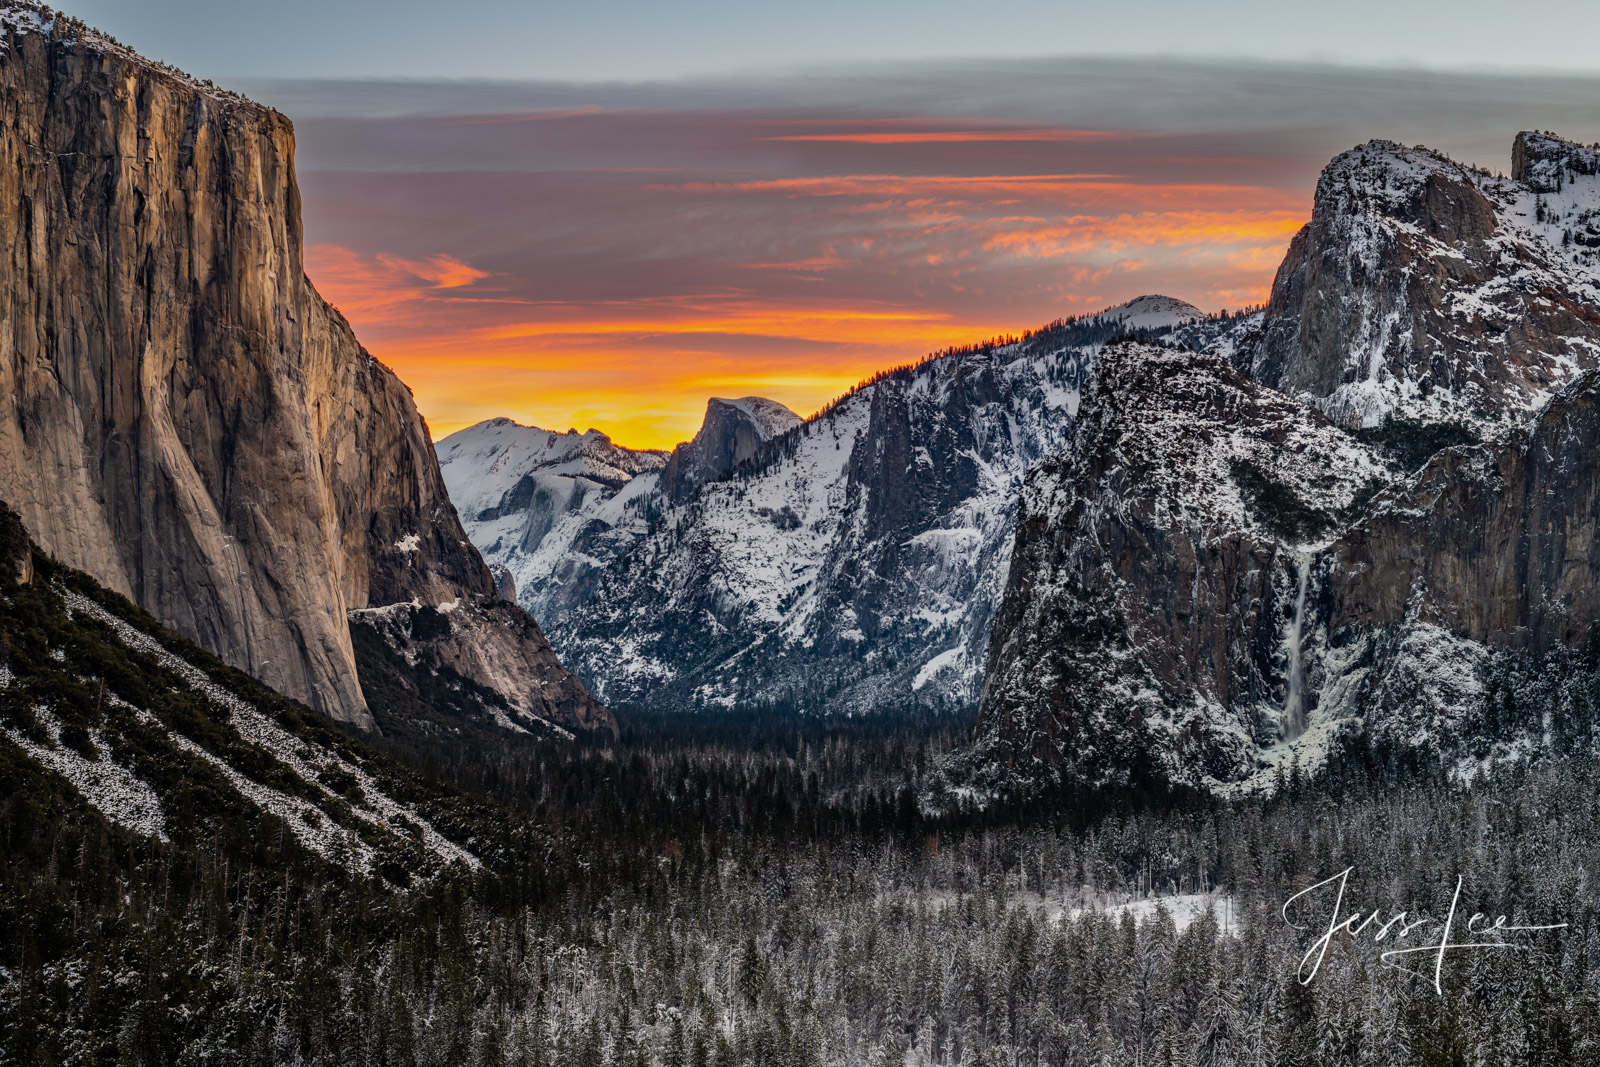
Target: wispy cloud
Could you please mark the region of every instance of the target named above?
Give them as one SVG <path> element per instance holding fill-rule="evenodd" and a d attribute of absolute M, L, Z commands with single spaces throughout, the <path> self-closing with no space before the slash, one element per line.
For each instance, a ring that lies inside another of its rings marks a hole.
<path fill-rule="evenodd" d="M 1166 292 L 1214 310 L 1264 300 L 1287 241 L 1308 216 L 1315 176 L 1331 154 L 1375 135 L 1430 144 L 1502 168 L 1512 134 L 1528 125 L 1595 140 L 1594 83 L 1300 68 L 1080 62 L 846 70 L 825 76 L 608 86 L 492 83 L 327 83 L 280 86 L 262 93 L 296 117 L 311 278 L 350 317 L 363 341 L 411 385 L 436 434 L 497 414 L 554 427 L 597 425 L 628 444 L 666 445 L 692 435 L 708 393 L 764 393 L 808 412 L 875 370 L 936 349 L 1102 308 L 1145 292 Z"/>

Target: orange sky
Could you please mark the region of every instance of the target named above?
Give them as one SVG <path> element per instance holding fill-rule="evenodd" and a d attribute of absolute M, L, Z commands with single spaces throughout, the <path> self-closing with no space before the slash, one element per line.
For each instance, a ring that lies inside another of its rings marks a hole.
<path fill-rule="evenodd" d="M 945 347 L 1036 327 L 1061 316 L 1095 311 L 1146 292 L 1164 292 L 1212 310 L 1263 301 L 1288 240 L 1309 214 L 1309 192 L 1220 179 L 1240 169 L 1236 160 L 1197 160 L 1115 131 L 1038 128 L 996 129 L 974 121 L 752 122 L 741 118 L 713 131 L 728 142 L 704 151 L 718 166 L 571 168 L 510 180 L 503 172 L 363 175 L 365 189 L 311 177 L 306 268 L 319 290 L 348 317 L 365 344 L 412 388 L 436 438 L 495 415 L 553 429 L 598 427 L 628 446 L 665 448 L 694 434 L 709 396 L 765 395 L 806 415 L 875 371 Z M 603 144 L 609 115 L 576 108 L 515 129 L 562 130 Z M 434 127 L 431 136 L 469 139 L 494 124 L 475 117 Z M 318 226 L 319 213 L 340 209 L 336 224 Z"/>

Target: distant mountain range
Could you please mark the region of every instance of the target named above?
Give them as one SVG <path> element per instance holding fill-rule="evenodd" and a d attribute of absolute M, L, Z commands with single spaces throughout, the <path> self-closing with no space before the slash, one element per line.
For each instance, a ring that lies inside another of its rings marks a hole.
<path fill-rule="evenodd" d="M 801 422 L 798 416 L 782 405 L 757 396 L 733 400 L 711 398 L 701 429 L 692 440 L 669 452 L 620 447 L 599 431 L 560 433 L 522 426 L 503 418 L 489 420 L 449 435 L 435 446 L 443 476 L 469 535 L 493 568 L 510 582 L 505 589 L 538 619 L 552 620 L 588 598 L 600 571 L 636 541 L 669 504 L 686 499 L 698 486 L 753 458 L 761 446 Z"/>
<path fill-rule="evenodd" d="M 806 421 L 767 400 L 711 401 L 700 434 L 667 457 L 619 449 L 600 434 L 560 435 L 492 419 L 438 443 L 442 469 L 470 534 L 491 564 L 511 570 L 523 605 L 539 615 L 561 653 L 607 702 L 659 709 L 768 706 L 840 713 L 911 707 L 947 711 L 975 704 L 989 622 L 1004 584 L 1017 495 L 1024 470 L 1064 442 L 1082 383 L 1099 345 L 1116 335 L 1167 336 L 1180 327 L 1219 330 L 1238 320 L 1212 320 L 1182 301 L 1152 295 L 1083 319 L 1055 323 L 1013 344 L 976 346 L 878 376 Z"/>
<path fill-rule="evenodd" d="M 1550 743 L 1546 725 L 1570 696 L 1528 680 L 1588 641 L 1600 596 L 1591 392 L 1600 361 L 1600 152 L 1544 133 L 1518 135 L 1509 180 L 1421 149 L 1374 141 L 1332 160 L 1319 182 L 1312 220 L 1293 241 L 1264 310 L 1213 318 L 1158 295 L 1003 343 L 948 353 L 878 377 L 683 491 L 665 493 L 653 465 L 607 497 L 585 534 L 605 551 L 545 564 L 583 569 L 544 614 L 554 644 L 604 700 L 643 708 L 778 707 L 817 713 L 982 708 L 966 772 L 993 783 L 1063 777 L 1091 785 L 1155 780 L 1225 789 L 1266 785 L 1294 765 L 1315 766 L 1353 737 L 1403 748 L 1446 749 L 1463 775 Z M 479 515 L 524 530 L 547 526 L 543 513 L 465 492 Z M 505 541 L 474 533 L 492 562 L 511 558 Z M 448 473 L 460 446 L 441 443 Z"/>

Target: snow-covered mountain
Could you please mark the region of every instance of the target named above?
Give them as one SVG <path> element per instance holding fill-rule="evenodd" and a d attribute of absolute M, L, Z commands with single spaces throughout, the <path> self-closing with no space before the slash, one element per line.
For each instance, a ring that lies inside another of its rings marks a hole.
<path fill-rule="evenodd" d="M 444 481 L 469 537 L 518 602 L 538 619 L 552 621 L 591 595 L 598 572 L 639 540 L 669 501 L 685 499 L 700 483 L 717 478 L 753 456 L 761 445 L 798 424 L 800 418 L 781 404 L 758 396 L 731 400 L 712 398 L 697 436 L 670 452 L 620 447 L 599 431 L 557 433 L 497 418 L 458 431 L 435 445 Z"/>
<path fill-rule="evenodd" d="M 660 507 L 660 474 L 668 461 L 666 452 L 622 448 L 598 431 L 560 433 L 522 425 L 499 417 L 464 429 L 437 442 L 436 449 L 445 483 L 469 537 L 496 573 L 510 578 L 516 600 L 536 618 L 547 621 L 587 596 L 595 572 L 641 537 Z"/>
<path fill-rule="evenodd" d="M 978 746 L 987 760 L 1030 779 L 1064 765 L 1095 786 L 1139 775 L 1194 783 L 1235 781 L 1256 771 L 1259 752 L 1301 736 L 1304 633 L 1302 594 L 1307 547 L 1353 516 L 1372 492 L 1397 474 L 1374 449 L 1302 403 L 1252 381 L 1217 356 L 1128 341 L 1102 351 L 1068 446 L 1029 471 L 1019 516 L 1009 584 L 993 629 Z"/>
<path fill-rule="evenodd" d="M 1096 316 L 1052 325 L 1014 344 L 977 346 L 880 375 L 763 447 L 750 461 L 666 510 L 640 543 L 605 569 L 590 600 L 546 624 L 552 640 L 609 702 L 672 709 L 718 706 L 785 706 L 811 712 L 860 712 L 889 707 L 969 707 L 978 696 L 989 623 L 1006 578 L 1018 492 L 1025 470 L 1064 442 L 1086 376 L 1102 343 L 1133 331 L 1157 337 L 1197 312 L 1168 298 L 1146 298 Z"/>
<path fill-rule="evenodd" d="M 992 633 L 977 745 L 968 768 L 995 779 L 1057 775 L 1089 785 L 1148 780 L 1230 789 L 1267 785 L 1293 764 L 1311 768 L 1355 734 L 1382 745 L 1443 751 L 1461 775 L 1561 742 L 1592 701 L 1563 687 L 1564 662 L 1583 653 L 1600 609 L 1600 284 L 1600 151 L 1544 135 L 1518 135 L 1511 180 L 1463 167 L 1429 151 L 1373 141 L 1335 159 L 1320 179 L 1312 221 L 1294 240 L 1265 311 L 1232 320 L 1219 331 L 1183 326 L 1173 336 L 1210 345 L 1197 354 L 1126 343 L 1103 353 L 1069 443 L 1028 476 L 1010 581 Z"/>
<path fill-rule="evenodd" d="M 1095 316 L 1099 321 L 1120 323 L 1125 329 L 1132 331 L 1159 330 L 1169 330 L 1201 321 L 1207 317 L 1200 309 L 1184 301 L 1161 295 L 1145 295 Z"/>
<path fill-rule="evenodd" d="M 1525 420 L 1579 371 L 1600 365 L 1600 179 L 1594 174 L 1597 151 L 1546 135 L 1523 133 L 1515 140 L 1512 179 L 1457 164 L 1428 150 L 1376 140 L 1332 160 L 1318 183 L 1313 220 L 1295 238 L 1278 273 L 1259 336 L 1238 354 L 1256 380 L 1310 401 L 1338 422 L 1351 427 L 1379 427 L 1386 421 L 1463 424 L 1481 435 Z"/>

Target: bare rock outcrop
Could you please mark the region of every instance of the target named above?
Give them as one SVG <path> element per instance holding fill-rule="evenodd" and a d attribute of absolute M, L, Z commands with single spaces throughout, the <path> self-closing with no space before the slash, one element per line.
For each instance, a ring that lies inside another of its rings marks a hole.
<path fill-rule="evenodd" d="M 662 485 L 669 502 L 682 502 L 702 484 L 720 477 L 738 465 L 752 460 L 762 445 L 799 425 L 801 418 L 781 403 L 760 397 L 747 397 L 734 400 L 711 398 L 701 427 L 692 440 L 679 445 L 672 452 L 662 473 Z"/>
<path fill-rule="evenodd" d="M 1259 335 L 1237 357 L 1254 379 L 1310 402 L 1349 427 L 1375 427 L 1390 419 L 1422 423 L 1459 422 L 1482 428 L 1502 428 L 1532 413 L 1579 370 L 1600 366 L 1600 258 L 1584 242 L 1600 204 L 1594 180 L 1557 182 L 1556 170 L 1570 175 L 1572 160 L 1593 175 L 1593 151 L 1555 139 L 1524 134 L 1517 138 L 1515 174 L 1534 179 L 1528 184 L 1457 164 L 1432 151 L 1376 140 L 1335 158 L 1319 179 L 1312 220 L 1295 237 L 1277 274 Z"/>
<path fill-rule="evenodd" d="M 0 14 L 0 321 L 0 484 L 42 548 L 144 606 L 173 628 L 281 691 L 339 720 L 373 725 L 355 666 L 348 613 L 401 602 L 468 604 L 486 621 L 497 613 L 494 582 L 451 508 L 422 420 L 405 385 L 361 348 L 344 319 L 319 296 L 304 275 L 292 124 L 269 109 L 153 64 L 80 24 L 14 4 Z M 534 627 L 497 628 L 483 620 L 475 637 L 521 661 L 529 675 L 495 677 L 507 701 L 576 723 L 607 718 L 584 694 L 557 710 L 535 694 L 568 678 Z"/>

